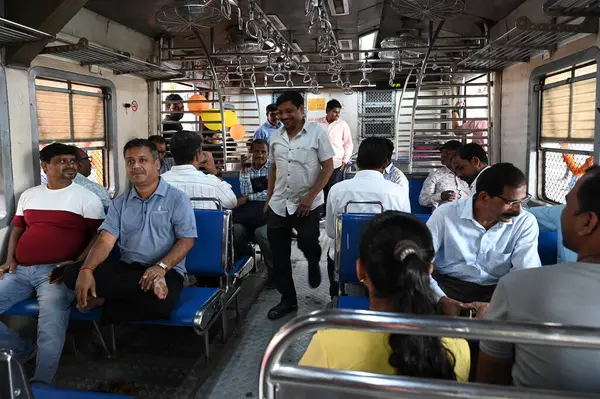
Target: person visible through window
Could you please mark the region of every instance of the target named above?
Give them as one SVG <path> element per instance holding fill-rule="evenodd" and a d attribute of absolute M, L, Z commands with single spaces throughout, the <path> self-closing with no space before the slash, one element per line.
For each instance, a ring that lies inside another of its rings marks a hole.
<path fill-rule="evenodd" d="M 162 174 L 170 170 L 174 166 L 174 161 L 172 157 L 166 157 L 167 153 L 167 144 L 166 139 L 162 136 L 154 135 L 147 138 L 149 141 L 153 142 L 158 151 L 160 163 L 160 167 L 159 174 L 163 175 Z"/>
<path fill-rule="evenodd" d="M 189 131 L 181 131 L 173 135 L 171 139 L 171 151 L 176 165 L 160 176 L 166 182 L 184 192 L 191 198 L 213 198 L 219 200 L 222 207 L 226 209 L 234 209 L 237 204 L 237 198 L 231 187 L 231 185 L 215 176 L 218 172 L 214 164 L 214 160 L 210 152 L 202 151 L 202 139 L 198 133 Z M 213 201 L 192 200 L 194 209 L 217 209 L 217 204 Z M 201 172 L 199 168 L 205 169 L 208 174 Z"/>
<path fill-rule="evenodd" d="M 41 167 L 47 176 L 47 185 L 36 186 L 25 191 L 19 199 L 8 246 L 6 263 L 0 267 L 0 314 L 4 313 L 14 305 L 36 295 L 39 305 L 39 314 L 37 338 L 37 360 L 34 381 L 50 384 L 57 370 L 65 339 L 73 297 L 72 291 L 56 280 L 50 281 L 50 275 L 56 267 L 64 267 L 86 257 L 97 236 L 96 232 L 105 217 L 103 206 L 99 198 L 86 188 L 73 183 L 77 170 L 77 155 L 74 147 L 54 142 L 40 150 Z M 19 360 L 25 362 L 36 357 L 36 347 L 29 342 L 22 339 L 0 322 L 0 347 L 12 349 Z"/>
<path fill-rule="evenodd" d="M 474 195 L 476 192 L 476 183 L 478 178 L 484 170 L 489 168 L 489 163 L 487 155 L 484 149 L 480 145 L 473 143 L 464 145 L 457 150 L 452 160 L 452 169 L 455 174 L 469 184 L 470 191 L 470 195 Z"/>
<path fill-rule="evenodd" d="M 539 231 L 535 217 L 526 211 L 522 211 L 522 204 L 530 198 L 526 191 L 526 179 L 522 172 L 511 163 L 498 163 L 482 173 L 477 182 L 477 191 L 476 196 L 444 205 L 433 212 L 427 223 L 432 233 L 436 255 L 434 259 L 435 270 L 432 276 L 432 287 L 446 315 L 458 316 L 463 308 L 475 308 L 479 319 L 487 313 L 487 307 L 500 278 L 513 271 L 522 269 L 540 267 L 541 263 L 537 250 Z"/>
<path fill-rule="evenodd" d="M 357 159 L 358 172 L 353 178 L 341 182 L 333 187 L 327 200 L 326 233 L 331 239 L 335 240 L 336 226 L 336 217 L 341 213 L 345 212 L 347 204 L 351 201 L 375 201 L 380 202 L 382 206 L 374 204 L 349 204 L 347 209 L 348 213 L 380 213 L 384 210 L 395 210 L 410 213 L 411 209 L 408 190 L 401 186 L 385 180 L 383 176 L 383 171 L 387 163 L 386 151 L 387 147 L 386 140 L 381 138 L 367 138 L 360 143 Z M 331 247 L 328 254 L 328 272 L 330 283 L 330 294 L 332 298 L 338 295 L 339 286 L 335 279 L 335 249 Z"/>
<path fill-rule="evenodd" d="M 165 111 L 169 113 L 163 118 L 162 127 L 163 132 L 168 132 L 172 133 L 183 130 L 182 124 L 179 121 L 183 118 L 185 110 L 183 99 L 180 95 L 173 93 L 167 96 L 165 100 Z"/>
<path fill-rule="evenodd" d="M 454 133 L 458 136 L 467 136 L 476 137 L 487 136 L 488 123 L 486 119 L 474 119 L 463 121 L 460 115 L 460 111 L 459 107 L 465 107 L 465 101 L 460 101 L 455 104 L 457 108 L 452 111 L 452 117 L 453 119 L 452 124 L 454 129 L 464 129 L 470 131 L 455 131 Z M 474 138 L 469 141 L 472 143 L 478 144 L 485 147 L 487 143 L 487 138 Z"/>
<path fill-rule="evenodd" d="M 443 144 L 440 148 L 442 167 L 430 173 L 424 182 L 419 198 L 419 205 L 426 207 L 431 207 L 435 209 L 440 205 L 448 202 L 452 202 L 468 196 L 470 191 L 466 182 L 460 178 L 450 169 L 453 158 L 456 152 L 462 145 L 459 141 L 452 140 Z"/>
<path fill-rule="evenodd" d="M 269 104 L 266 109 L 267 121 L 256 130 L 252 140 L 265 140 L 268 144 L 270 141 L 270 139 L 273 132 L 283 127 L 283 123 L 280 121 L 278 112 L 276 104 Z"/>
<path fill-rule="evenodd" d="M 523 270 L 509 274 L 501 279 L 491 301 L 486 319 L 505 322 L 546 323 L 562 325 L 600 328 L 600 312 L 598 306 L 600 299 L 600 204 L 600 168 L 594 165 L 579 179 L 574 188 L 567 196 L 567 202 L 561 218 L 564 246 L 578 254 L 577 261 L 539 268 Z M 477 381 L 488 383 L 552 390 L 575 391 L 587 394 L 597 394 L 600 390 L 600 350 L 570 348 L 502 342 L 482 341 L 480 345 L 480 354 L 477 373 Z"/>
<path fill-rule="evenodd" d="M 68 265 L 64 275 L 64 282 L 70 289 L 74 289 L 78 308 L 84 311 L 103 305 L 101 322 L 105 324 L 162 319 L 169 319 L 183 288 L 186 256 L 193 246 L 197 236 L 195 219 L 191 202 L 185 193 L 171 186 L 158 176 L 160 161 L 155 145 L 147 139 L 134 139 L 125 144 L 123 151 L 128 179 L 134 185 L 132 189 L 113 200 L 104 223 L 100 227 L 100 235 L 84 262 Z M 107 259 L 117 242 L 120 250 L 120 259 Z"/>
<path fill-rule="evenodd" d="M 527 210 L 536 217 L 540 231 L 541 232 L 557 232 L 557 257 L 558 263 L 575 262 L 577 259 L 577 254 L 564 246 L 564 242 L 562 234 L 561 220 L 561 216 L 565 208 L 565 205 L 556 205 L 552 206 L 539 206 L 530 208 Z"/>
<path fill-rule="evenodd" d="M 436 300 L 429 286 L 428 279 L 432 267 L 431 263 L 434 253 L 431 234 L 424 223 L 413 215 L 395 211 L 386 211 L 367 223 L 361 236 L 357 266 L 358 277 L 369 291 L 370 310 L 427 316 L 436 315 Z M 314 336 L 299 364 L 303 366 L 348 370 L 426 378 L 467 381 L 470 369 L 470 354 L 467 342 L 462 339 L 404 335 L 348 330 L 329 329 L 320 331 Z"/>
<path fill-rule="evenodd" d="M 266 289 L 274 289 L 276 285 L 273 269 L 273 262 L 271 250 L 268 239 L 267 222 L 263 211 L 266 203 L 268 192 L 268 183 L 270 168 L 268 143 L 262 139 L 256 139 L 251 144 L 252 162 L 250 166 L 243 166 L 239 176 L 240 180 L 240 187 L 242 196 L 238 200 L 237 206 L 233 213 L 234 227 L 234 238 L 236 245 L 236 255 L 251 256 L 253 252 L 250 245 L 254 240 L 259 246 L 264 260 L 268 275 L 268 280 L 266 284 Z"/>
<path fill-rule="evenodd" d="M 91 159 L 87 152 L 79 148 L 74 146 L 77 156 L 77 164 L 78 172 L 73 182 L 86 188 L 99 197 L 104 207 L 107 208 L 110 204 L 111 200 L 107 190 L 102 186 L 88 178 L 91 175 L 92 167 Z"/>
<path fill-rule="evenodd" d="M 273 255 L 274 271 L 278 291 L 282 294 L 281 302 L 270 310 L 267 316 L 271 319 L 277 319 L 297 310 L 297 297 L 292 274 L 291 255 L 292 228 L 297 230 L 298 247 L 304 254 L 308 262 L 308 275 L 309 285 L 314 288 L 319 287 L 321 280 L 320 268 L 321 248 L 319 241 L 320 231 L 319 224 L 321 209 L 324 202 L 322 191 L 332 174 L 334 152 L 325 131 L 317 125 L 304 122 L 304 99 L 299 92 L 284 92 L 277 100 L 278 109 L 284 128 L 274 132 L 271 138 L 269 159 L 271 163 L 266 211 L 268 211 L 268 236 Z"/>

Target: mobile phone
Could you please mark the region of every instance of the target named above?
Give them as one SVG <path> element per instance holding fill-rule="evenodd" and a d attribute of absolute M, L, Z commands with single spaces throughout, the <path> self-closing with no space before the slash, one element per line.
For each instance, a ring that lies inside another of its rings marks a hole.
<path fill-rule="evenodd" d="M 476 316 L 476 309 L 474 308 L 467 308 L 469 309 L 464 309 L 460 312 L 460 316 L 462 317 L 475 318 Z"/>
<path fill-rule="evenodd" d="M 65 272 L 65 268 L 64 266 L 62 267 L 55 267 L 52 271 L 50 275 L 50 284 L 52 284 L 54 283 L 63 277 Z"/>

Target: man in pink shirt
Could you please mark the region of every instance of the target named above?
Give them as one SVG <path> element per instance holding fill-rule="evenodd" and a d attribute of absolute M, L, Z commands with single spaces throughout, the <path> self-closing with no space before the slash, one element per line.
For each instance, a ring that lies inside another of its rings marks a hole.
<path fill-rule="evenodd" d="M 487 136 L 488 123 L 486 119 L 475 120 L 459 121 L 460 115 L 459 109 L 452 110 L 452 116 L 455 120 L 454 119 L 452 123 L 454 129 L 482 129 L 478 131 L 466 132 L 453 132 L 458 136 L 464 136 L 468 135 L 477 136 Z M 487 147 L 487 138 L 483 138 L 481 139 L 473 139 L 467 142 L 475 143 L 485 147 Z M 460 100 L 454 107 L 465 107 L 465 102 Z"/>
<path fill-rule="evenodd" d="M 350 160 L 353 152 L 353 145 L 351 132 L 347 123 L 340 119 L 340 115 L 342 106 L 338 100 L 332 99 L 326 104 L 326 115 L 322 118 L 317 119 L 313 122 L 322 126 L 326 131 L 335 154 L 333 160 L 334 171 L 329 182 L 324 190 L 325 198 L 326 202 L 328 194 L 331 187 L 343 179 L 343 172 L 347 164 Z"/>

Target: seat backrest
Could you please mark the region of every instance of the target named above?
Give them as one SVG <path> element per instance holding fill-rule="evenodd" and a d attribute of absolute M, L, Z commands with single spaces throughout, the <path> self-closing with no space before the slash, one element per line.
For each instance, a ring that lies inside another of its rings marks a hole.
<path fill-rule="evenodd" d="M 557 248 L 558 234 L 555 232 L 540 232 L 538 240 L 538 252 L 541 262 L 543 266 L 548 265 L 553 265 L 559 263 L 557 258 L 558 254 Z"/>
<path fill-rule="evenodd" d="M 230 237 L 231 211 L 215 210 L 194 210 L 198 235 L 193 247 L 186 257 L 186 268 L 188 273 L 192 275 L 205 276 L 220 276 L 228 274 Z"/>
<path fill-rule="evenodd" d="M 239 175 L 234 175 L 236 176 L 225 176 L 224 175 L 223 180 L 231 185 L 232 189 L 232 190 L 238 198 L 242 196 L 241 193 L 241 189 L 240 184 Z"/>
<path fill-rule="evenodd" d="M 411 208 L 411 212 L 417 214 L 432 214 L 432 207 L 424 207 L 419 204 L 419 197 L 423 186 L 424 180 L 418 179 L 409 179 L 409 196 Z"/>
<path fill-rule="evenodd" d="M 339 270 L 339 281 L 347 283 L 358 283 L 358 279 L 356 271 L 356 262 L 358 258 L 360 238 L 363 229 L 367 222 L 377 215 L 371 214 L 340 214 L 338 217 L 338 223 L 336 237 L 336 270 Z"/>

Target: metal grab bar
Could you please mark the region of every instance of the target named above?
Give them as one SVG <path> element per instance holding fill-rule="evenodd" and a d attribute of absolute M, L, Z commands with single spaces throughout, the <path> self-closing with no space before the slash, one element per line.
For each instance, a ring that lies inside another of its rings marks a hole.
<path fill-rule="evenodd" d="M 381 201 L 348 201 L 345 205 L 343 214 L 344 213 L 348 213 L 348 207 L 351 205 L 379 205 L 382 213 L 384 212 L 384 207 Z"/>
<path fill-rule="evenodd" d="M 539 344 L 549 346 L 594 349 L 600 349 L 600 328 L 565 326 L 557 324 L 544 324 L 522 323 L 455 318 L 443 316 L 433 316 L 425 317 L 415 315 L 354 310 L 342 310 L 338 309 L 313 312 L 296 318 L 288 322 L 275 334 L 267 347 L 261 365 L 259 380 L 259 399 L 274 399 L 276 391 L 273 376 L 280 377 L 287 375 L 306 375 L 303 367 L 293 367 L 293 373 L 280 363 L 285 350 L 301 336 L 323 329 L 332 328 L 439 337 L 476 339 L 525 344 Z M 459 384 L 464 388 L 463 397 L 473 398 L 498 397 L 501 390 L 503 397 L 565 397 L 549 391 L 532 390 L 520 388 L 491 386 L 480 384 L 453 383 L 394 376 L 385 377 L 396 382 L 405 381 L 401 388 L 394 389 L 397 396 L 400 391 L 416 394 L 426 391 L 430 394 L 438 393 L 438 397 L 453 396 L 448 394 L 449 388 Z M 363 375 L 360 383 L 372 390 L 382 388 L 376 381 L 363 376 L 377 376 L 370 373 L 344 372 L 328 370 L 322 382 L 329 381 L 328 386 L 334 384 L 342 389 L 355 389 L 356 378 L 343 378 L 349 376 Z M 440 392 L 436 390 L 439 386 L 448 388 Z M 590 397 L 572 394 L 566 397 Z M 548 394 L 540 395 L 540 391 Z"/>
<path fill-rule="evenodd" d="M 207 202 L 212 202 L 216 205 L 218 210 L 223 210 L 223 208 L 221 200 L 217 198 L 207 197 L 192 197 L 191 196 L 190 201 Z"/>

